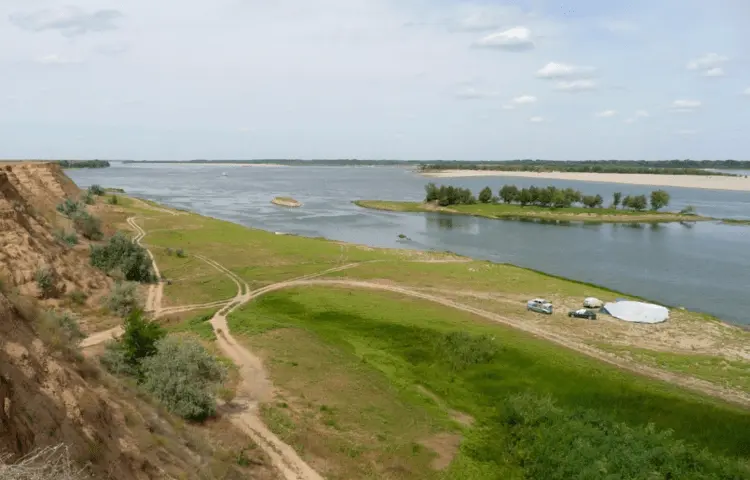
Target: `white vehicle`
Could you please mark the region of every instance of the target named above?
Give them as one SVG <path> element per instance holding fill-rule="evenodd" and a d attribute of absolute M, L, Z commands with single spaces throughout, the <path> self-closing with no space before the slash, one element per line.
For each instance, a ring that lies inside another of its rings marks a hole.
<path fill-rule="evenodd" d="M 553 314 L 553 307 L 551 303 L 544 299 L 537 298 L 531 300 L 527 302 L 527 310 L 547 314 Z"/>

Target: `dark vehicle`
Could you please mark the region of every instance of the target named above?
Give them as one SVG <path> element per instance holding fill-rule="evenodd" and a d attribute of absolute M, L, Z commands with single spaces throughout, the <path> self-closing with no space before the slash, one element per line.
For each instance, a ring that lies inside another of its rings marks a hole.
<path fill-rule="evenodd" d="M 580 309 L 578 310 L 570 311 L 568 314 L 569 317 L 581 318 L 593 320 L 596 320 L 597 316 L 595 312 L 591 310 L 587 309 Z"/>

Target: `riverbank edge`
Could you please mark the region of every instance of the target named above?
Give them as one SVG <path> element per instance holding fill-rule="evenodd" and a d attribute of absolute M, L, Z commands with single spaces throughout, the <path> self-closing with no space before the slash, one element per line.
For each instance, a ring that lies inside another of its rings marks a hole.
<path fill-rule="evenodd" d="M 622 219 L 616 218 L 592 217 L 582 217 L 565 214 L 548 214 L 546 209 L 544 213 L 531 210 L 538 207 L 530 206 L 524 207 L 530 210 L 521 215 L 512 213 L 493 215 L 481 213 L 463 212 L 444 207 L 427 206 L 423 203 L 417 202 L 387 201 L 375 200 L 356 200 L 351 203 L 363 208 L 401 213 L 439 213 L 451 215 L 471 216 L 496 220 L 515 221 L 522 221 L 526 219 L 535 220 L 542 220 L 558 222 L 574 222 L 599 224 L 603 223 L 626 224 L 688 223 L 692 222 L 720 221 L 711 217 L 658 213 L 650 215 L 668 215 L 665 217 L 649 219 L 640 218 L 636 219 L 623 214 Z M 677 218 L 668 218 L 669 215 L 675 215 Z M 380 205 L 375 205 L 371 202 L 376 202 Z M 391 208 L 386 204 L 392 204 Z M 643 215 L 649 215 L 647 211 Z"/>
<path fill-rule="evenodd" d="M 584 286 L 595 288 L 608 292 L 617 298 L 628 298 L 634 300 L 657 304 L 673 310 L 686 310 L 700 316 L 701 320 L 711 323 L 719 323 L 732 328 L 738 328 L 744 330 L 750 330 L 750 325 L 737 324 L 726 321 L 710 313 L 699 310 L 689 310 L 679 306 L 675 306 L 659 301 L 636 295 L 626 293 L 601 285 L 546 272 L 536 269 L 505 262 L 495 262 L 488 260 L 472 258 L 449 250 L 430 250 L 418 249 L 427 252 L 440 253 L 475 262 L 481 262 L 496 265 L 502 265 L 509 266 L 550 278 L 561 280 Z M 246 229 L 279 235 L 275 232 L 252 227 L 226 219 L 196 212 L 188 209 L 178 208 L 146 198 L 133 196 L 154 206 L 188 214 L 211 219 L 229 224 L 237 225 Z M 399 251 L 407 249 L 380 247 L 332 239 L 325 237 L 309 237 L 293 234 L 298 236 L 312 240 L 331 242 L 340 245 L 346 245 L 354 247 L 362 247 L 382 251 Z"/>
<path fill-rule="evenodd" d="M 514 177 L 553 180 L 560 180 L 622 184 L 655 187 L 665 187 L 750 192 L 750 178 L 735 176 L 673 175 L 661 174 L 651 174 L 567 172 L 532 172 L 481 170 L 440 170 L 414 171 L 420 176 L 430 178 L 496 177 Z"/>

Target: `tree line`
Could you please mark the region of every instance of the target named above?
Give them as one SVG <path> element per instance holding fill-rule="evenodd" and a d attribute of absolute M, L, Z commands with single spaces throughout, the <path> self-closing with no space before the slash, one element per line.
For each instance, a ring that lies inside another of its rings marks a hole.
<path fill-rule="evenodd" d="M 56 162 L 59 166 L 65 169 L 82 168 L 105 168 L 110 167 L 110 162 L 103 160 L 85 160 L 81 161 L 73 160 L 61 160 Z"/>
<path fill-rule="evenodd" d="M 424 162 L 419 166 L 420 170 L 441 170 L 450 169 L 473 170 L 522 171 L 542 172 L 547 171 L 578 172 L 611 173 L 689 174 L 694 175 L 723 175 L 720 173 L 708 171 L 707 169 L 750 169 L 750 161 L 740 160 L 661 160 L 657 161 L 637 160 L 616 160 L 556 161 L 533 159 L 516 159 L 518 160 L 472 162 L 447 160 Z"/>
<path fill-rule="evenodd" d="M 580 205 L 589 208 L 603 208 L 605 200 L 601 195 L 585 195 L 573 188 L 541 187 L 532 186 L 528 188 L 519 188 L 514 185 L 504 185 L 498 192 L 497 197 L 489 186 L 482 189 L 477 197 L 467 188 L 448 186 L 429 183 L 425 188 L 425 202 L 435 202 L 441 206 L 498 203 L 528 205 L 551 208 L 564 208 Z M 651 192 L 650 196 L 643 195 L 623 196 L 621 192 L 614 192 L 610 208 L 616 209 L 620 207 L 637 211 L 643 211 L 649 208 L 655 212 L 668 206 L 670 199 L 669 193 L 663 190 L 656 190 Z"/>

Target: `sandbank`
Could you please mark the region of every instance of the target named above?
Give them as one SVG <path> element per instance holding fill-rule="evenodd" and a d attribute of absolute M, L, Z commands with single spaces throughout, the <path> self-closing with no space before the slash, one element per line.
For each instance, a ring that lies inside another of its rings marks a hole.
<path fill-rule="evenodd" d="M 587 182 L 597 182 L 666 187 L 677 187 L 750 192 L 750 178 L 743 177 L 721 176 L 673 175 L 649 174 L 588 173 L 564 172 L 529 172 L 507 171 L 477 170 L 443 170 L 445 171 L 428 172 L 422 173 L 423 176 L 435 178 L 478 177 L 484 176 L 503 177 L 515 177 L 544 179 L 571 180 Z"/>

